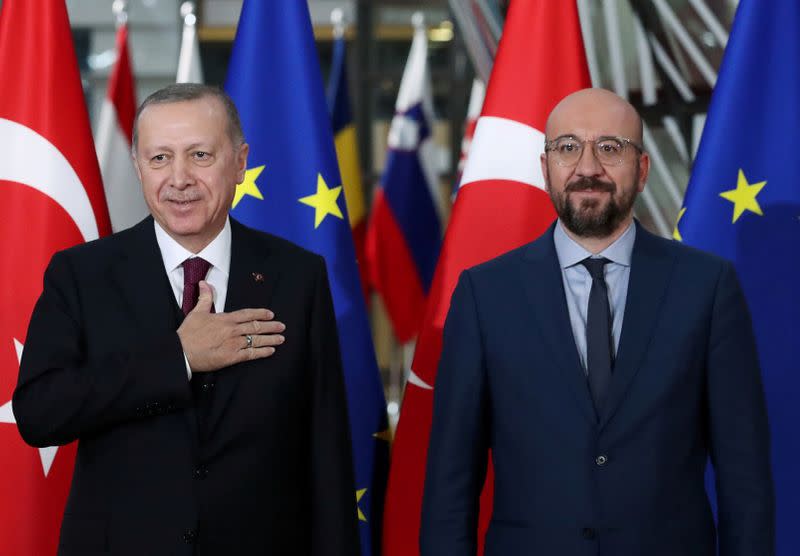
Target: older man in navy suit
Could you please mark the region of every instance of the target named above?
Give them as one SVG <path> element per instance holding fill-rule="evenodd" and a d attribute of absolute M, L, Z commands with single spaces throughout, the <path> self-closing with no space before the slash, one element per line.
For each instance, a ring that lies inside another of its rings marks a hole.
<path fill-rule="evenodd" d="M 423 507 L 421 540 L 422 556 L 471 556 L 476 555 L 478 502 L 490 452 L 494 466 L 494 504 L 486 544 L 486 556 L 715 556 L 769 556 L 774 554 L 774 495 L 770 469 L 767 415 L 750 317 L 731 263 L 648 233 L 632 216 L 633 201 L 644 188 L 651 162 L 642 144 L 642 122 L 634 107 L 607 90 L 589 89 L 572 94 L 561 101 L 548 118 L 542 171 L 559 219 L 539 240 L 464 272 L 452 298 L 437 381 Z M 715 469 L 719 519 L 716 526 L 703 483 L 709 456 Z"/>

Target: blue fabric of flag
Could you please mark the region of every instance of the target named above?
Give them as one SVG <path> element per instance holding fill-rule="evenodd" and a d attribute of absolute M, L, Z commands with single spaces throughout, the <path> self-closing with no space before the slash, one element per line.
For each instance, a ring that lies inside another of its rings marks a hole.
<path fill-rule="evenodd" d="M 347 83 L 346 46 L 344 37 L 337 37 L 333 44 L 333 53 L 330 76 L 326 94 L 334 135 L 353 122 Z"/>
<path fill-rule="evenodd" d="M 358 275 L 350 226 L 348 219 L 319 64 L 307 2 L 294 0 L 246 0 L 243 6 L 224 87 L 238 106 L 246 139 L 250 146 L 248 170 L 252 183 L 234 201 L 233 216 L 244 224 L 281 236 L 323 256 L 327 263 L 339 333 L 349 406 L 357 493 L 354 493 L 354 509 L 358 497 L 362 555 L 378 554 L 388 451 L 386 407 Z"/>
<path fill-rule="evenodd" d="M 772 461 L 777 503 L 777 556 L 799 555 L 800 543 L 795 531 L 800 520 L 800 332 L 800 181 L 797 176 L 798 144 L 795 136 L 800 128 L 800 4 L 795 0 L 776 0 L 765 5 L 757 0 L 741 0 L 712 99 L 705 129 L 675 232 L 676 239 L 722 256 L 734 262 L 752 314 L 767 399 L 773 444 Z"/>

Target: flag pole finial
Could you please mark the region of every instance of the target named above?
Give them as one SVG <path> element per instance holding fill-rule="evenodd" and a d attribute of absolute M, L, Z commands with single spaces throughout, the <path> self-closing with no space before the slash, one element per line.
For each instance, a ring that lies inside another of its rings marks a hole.
<path fill-rule="evenodd" d="M 115 17 L 116 28 L 118 28 L 126 24 L 128 20 L 128 0 L 115 0 L 112 4 L 112 11 Z"/>
<path fill-rule="evenodd" d="M 331 22 L 333 26 L 333 36 L 337 39 L 341 38 L 344 34 L 346 26 L 345 16 L 344 11 L 341 7 L 336 7 L 331 12 Z"/>
<path fill-rule="evenodd" d="M 180 9 L 181 17 L 183 18 L 185 26 L 186 25 L 192 26 L 196 25 L 196 9 L 195 2 L 190 0 L 182 2 Z"/>
<path fill-rule="evenodd" d="M 416 11 L 412 16 L 411 20 L 412 24 L 416 30 L 424 29 L 425 23 L 425 15 L 420 11 Z"/>

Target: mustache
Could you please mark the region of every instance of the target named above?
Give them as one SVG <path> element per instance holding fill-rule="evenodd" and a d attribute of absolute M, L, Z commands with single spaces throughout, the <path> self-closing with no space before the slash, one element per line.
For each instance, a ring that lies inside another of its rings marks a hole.
<path fill-rule="evenodd" d="M 179 202 L 190 202 L 200 200 L 201 196 L 198 192 L 186 190 L 182 191 L 167 189 L 163 189 L 160 197 L 160 201 Z"/>
<path fill-rule="evenodd" d="M 613 183 L 602 181 L 596 178 L 588 177 L 583 177 L 568 185 L 565 189 L 567 193 L 572 192 L 588 190 L 600 191 L 612 193 L 615 191 L 615 186 Z"/>

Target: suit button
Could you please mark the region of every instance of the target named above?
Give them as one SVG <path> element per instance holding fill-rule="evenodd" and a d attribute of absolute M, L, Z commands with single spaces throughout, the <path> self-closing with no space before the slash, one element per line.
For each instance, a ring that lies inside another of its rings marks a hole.
<path fill-rule="evenodd" d="M 201 390 L 205 393 L 207 393 L 213 390 L 215 383 L 213 382 L 207 382 L 209 383 L 205 383 L 201 386 Z"/>
<path fill-rule="evenodd" d="M 194 544 L 197 538 L 197 535 L 196 531 L 190 529 L 190 530 L 185 531 L 182 536 L 183 541 L 188 544 Z"/>
<path fill-rule="evenodd" d="M 596 531 L 592 528 L 587 528 L 589 527 L 582 529 L 582 535 L 585 540 L 594 540 L 596 537 Z"/>
<path fill-rule="evenodd" d="M 604 466 L 607 462 L 607 457 L 604 455 L 601 455 L 597 456 L 595 461 L 597 466 Z"/>
<path fill-rule="evenodd" d="M 194 470 L 193 477 L 198 480 L 203 480 L 207 477 L 208 473 L 207 469 L 203 467 L 199 467 Z"/>

